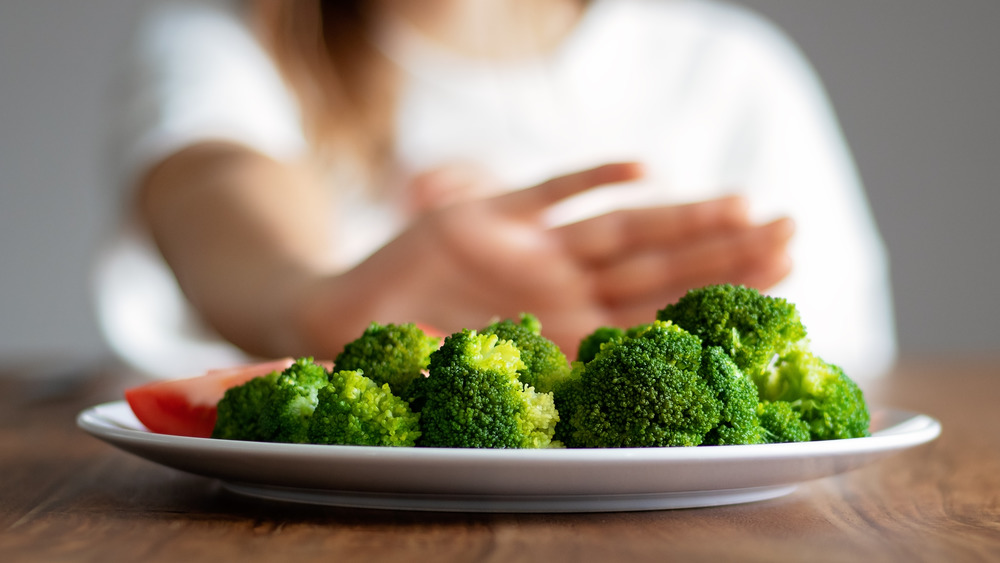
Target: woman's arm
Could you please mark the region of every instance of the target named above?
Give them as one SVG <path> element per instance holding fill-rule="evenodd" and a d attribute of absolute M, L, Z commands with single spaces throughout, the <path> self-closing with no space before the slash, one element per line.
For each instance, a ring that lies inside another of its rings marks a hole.
<path fill-rule="evenodd" d="M 535 187 L 489 198 L 463 200 L 426 212 L 390 243 L 352 269 L 338 273 L 330 268 L 331 249 L 326 246 L 326 193 L 303 172 L 235 145 L 202 144 L 177 153 L 152 170 L 141 190 L 141 212 L 188 299 L 221 335 L 250 353 L 263 356 L 305 355 L 332 358 L 371 322 L 424 322 L 448 331 L 483 326 L 493 317 L 511 317 L 525 310 L 537 314 L 549 336 L 572 355 L 580 339 L 599 325 L 628 326 L 651 320 L 656 310 L 693 287 L 707 283 L 732 282 L 768 287 L 788 273 L 786 248 L 792 227 L 785 219 L 762 225 L 749 224 L 744 202 L 733 197 L 696 204 L 618 212 L 556 229 L 543 226 L 543 214 L 551 205 L 594 187 L 637 179 L 643 172 L 636 163 L 611 164 L 556 178 Z"/>
<path fill-rule="evenodd" d="M 139 193 L 139 211 L 185 294 L 206 321 L 225 338 L 253 355 L 274 356 L 305 352 L 292 315 L 295 301 L 304 286 L 328 271 L 327 197 L 304 168 L 298 169 L 242 147 L 224 143 L 200 143 L 172 155 L 153 168 L 144 180 Z"/>

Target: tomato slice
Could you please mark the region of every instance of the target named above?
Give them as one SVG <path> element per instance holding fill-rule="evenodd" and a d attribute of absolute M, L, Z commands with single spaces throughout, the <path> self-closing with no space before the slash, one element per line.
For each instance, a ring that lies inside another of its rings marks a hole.
<path fill-rule="evenodd" d="M 214 428 L 217 414 L 216 407 L 227 389 L 240 385 L 254 378 L 286 369 L 295 362 L 291 357 L 278 360 L 238 367 L 208 371 L 205 375 L 189 378 L 153 382 L 126 390 L 125 397 L 136 417 L 150 430 L 157 433 L 183 436 L 210 437 Z"/>

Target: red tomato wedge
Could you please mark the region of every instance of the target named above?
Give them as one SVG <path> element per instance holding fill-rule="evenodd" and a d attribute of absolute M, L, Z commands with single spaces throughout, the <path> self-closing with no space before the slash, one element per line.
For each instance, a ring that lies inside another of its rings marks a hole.
<path fill-rule="evenodd" d="M 254 378 L 285 369 L 295 363 L 291 357 L 278 360 L 226 369 L 211 370 L 201 376 L 173 380 L 157 381 L 126 390 L 125 397 L 136 417 L 150 430 L 156 433 L 197 437 L 210 437 L 214 428 L 217 414 L 216 407 L 227 389 L 240 385 Z"/>

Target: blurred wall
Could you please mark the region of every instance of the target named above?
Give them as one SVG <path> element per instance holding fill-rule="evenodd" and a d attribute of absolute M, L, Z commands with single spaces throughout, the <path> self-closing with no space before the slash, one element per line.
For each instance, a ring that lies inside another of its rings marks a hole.
<path fill-rule="evenodd" d="M 742 3 L 762 11 L 787 30 L 805 51 L 824 80 L 858 164 L 891 259 L 898 331 L 903 352 L 917 353 L 944 350 L 995 350 L 1000 348 L 1000 301 L 994 288 L 1000 274 L 1000 228 L 995 216 L 1000 208 L 1000 62 L 1000 33 L 1000 3 L 995 0 L 879 0 L 746 0 Z"/>
<path fill-rule="evenodd" d="M 1000 307 L 992 287 L 1000 272 L 997 249 L 1000 233 L 993 216 L 1000 207 L 997 170 L 1000 159 L 1000 62 L 1000 35 L 993 29 L 1000 20 L 1000 3 L 995 0 L 837 0 L 747 0 L 743 2 L 779 23 L 804 50 L 824 79 L 864 178 L 875 214 L 891 255 L 900 343 L 904 352 L 997 349 L 1000 333 L 995 327 Z M 111 204 L 101 171 L 103 93 L 110 76 L 112 58 L 146 0 L 3 0 L 0 4 L 0 362 L 17 361 L 43 353 L 60 358 L 89 361 L 106 354 L 88 304 L 88 267 L 92 255 L 111 218 Z"/>

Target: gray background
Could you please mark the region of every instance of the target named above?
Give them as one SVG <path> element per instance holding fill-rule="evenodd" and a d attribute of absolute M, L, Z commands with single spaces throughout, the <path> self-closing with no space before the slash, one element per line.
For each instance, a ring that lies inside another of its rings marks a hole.
<path fill-rule="evenodd" d="M 993 350 L 1000 342 L 996 328 L 1000 305 L 993 289 L 999 274 L 997 244 L 1000 234 L 993 217 L 1000 204 L 997 169 L 1000 164 L 1000 65 L 999 2 L 992 0 L 752 0 L 744 1 L 780 24 L 806 52 L 825 82 L 857 160 L 891 258 L 900 346 L 903 354 Z M 112 218 L 112 203 L 101 172 L 102 94 L 109 80 L 112 60 L 145 2 L 136 0 L 2 0 L 0 7 L 0 363 L 21 362 L 43 355 L 55 362 L 91 362 L 107 354 L 92 317 L 88 291 L 89 262 Z"/>

